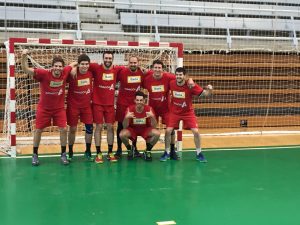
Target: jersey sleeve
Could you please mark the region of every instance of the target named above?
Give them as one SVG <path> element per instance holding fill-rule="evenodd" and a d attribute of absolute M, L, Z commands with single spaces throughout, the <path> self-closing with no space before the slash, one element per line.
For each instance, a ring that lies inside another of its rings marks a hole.
<path fill-rule="evenodd" d="M 192 94 L 195 95 L 199 95 L 203 92 L 203 88 L 201 87 L 197 84 L 195 84 L 195 85 L 191 90 Z"/>
<path fill-rule="evenodd" d="M 40 82 L 41 81 L 45 78 L 46 75 L 47 77 L 48 71 L 44 69 L 35 68 L 37 69 L 34 69 L 34 74 L 33 78 L 38 81 Z"/>
<path fill-rule="evenodd" d="M 89 68 L 89 70 L 93 75 L 95 77 L 97 73 L 97 70 L 101 68 L 99 68 L 100 66 L 96 63 L 90 63 Z"/>
<path fill-rule="evenodd" d="M 72 67 L 70 66 L 65 66 L 63 70 L 63 72 L 67 79 L 66 78 L 67 82 L 71 77 L 70 72 L 71 74 Z"/>

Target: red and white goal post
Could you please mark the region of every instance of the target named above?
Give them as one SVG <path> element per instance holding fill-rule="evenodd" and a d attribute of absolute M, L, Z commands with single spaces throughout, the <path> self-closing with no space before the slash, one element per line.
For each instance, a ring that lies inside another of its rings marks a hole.
<path fill-rule="evenodd" d="M 114 51 L 114 65 L 128 65 L 128 56 L 133 55 L 138 56 L 142 67 L 149 68 L 152 63 L 155 59 L 163 60 L 167 71 L 174 72 L 177 66 L 183 66 L 183 43 L 177 43 L 157 42 L 111 41 L 82 40 L 47 39 L 31 38 L 10 38 L 6 44 L 7 52 L 7 83 L 3 135 L 0 140 L 1 151 L 13 157 L 17 155 L 17 147 L 20 145 L 32 145 L 32 133 L 35 128 L 35 112 L 39 97 L 39 84 L 30 76 L 24 73 L 21 68 L 21 53 L 23 49 L 30 49 L 29 65 L 33 67 L 50 68 L 53 55 L 61 55 L 67 64 L 77 60 L 78 55 L 85 53 L 94 61 L 101 63 L 103 52 L 109 50 Z M 55 127 L 49 127 L 43 134 L 41 144 L 59 144 L 59 136 Z M 83 138 L 83 133 L 78 132 L 77 137 L 82 136 Z M 83 130 L 79 128 L 78 131 Z"/>

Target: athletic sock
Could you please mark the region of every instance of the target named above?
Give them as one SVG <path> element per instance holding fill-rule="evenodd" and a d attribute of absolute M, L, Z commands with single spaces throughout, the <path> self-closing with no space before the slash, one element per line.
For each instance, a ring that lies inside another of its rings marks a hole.
<path fill-rule="evenodd" d="M 151 151 L 153 147 L 153 145 L 149 143 L 146 143 L 146 149 L 147 151 Z"/>
<path fill-rule="evenodd" d="M 61 146 L 61 154 L 65 153 L 66 151 L 66 146 Z"/>
<path fill-rule="evenodd" d="M 86 152 L 91 152 L 91 143 L 86 143 Z"/>
<path fill-rule="evenodd" d="M 108 153 L 112 153 L 113 145 L 108 145 Z"/>
<path fill-rule="evenodd" d="M 126 145 L 126 149 L 129 150 L 131 149 L 131 145 L 127 144 L 129 145 Z"/>
<path fill-rule="evenodd" d="M 101 153 L 101 151 L 100 146 L 96 146 L 96 152 L 97 154 Z"/>
<path fill-rule="evenodd" d="M 197 155 L 201 152 L 201 148 L 196 148 Z"/>
<path fill-rule="evenodd" d="M 170 144 L 171 150 L 171 151 L 175 151 L 175 144 Z"/>
<path fill-rule="evenodd" d="M 170 153 L 170 148 L 166 148 L 165 150 L 169 155 Z"/>
<path fill-rule="evenodd" d="M 38 154 L 38 147 L 33 147 L 33 152 L 34 154 Z"/>

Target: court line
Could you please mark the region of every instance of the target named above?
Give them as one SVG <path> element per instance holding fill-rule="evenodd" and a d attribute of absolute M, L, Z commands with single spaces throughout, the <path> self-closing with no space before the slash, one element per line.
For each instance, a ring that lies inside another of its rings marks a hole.
<path fill-rule="evenodd" d="M 242 151 L 249 150 L 263 150 L 282 149 L 300 149 L 300 145 L 293 145 L 291 146 L 268 146 L 262 147 L 264 146 L 258 147 L 246 147 L 222 148 L 209 148 L 203 149 L 203 152 L 224 151 L 239 151 L 244 150 Z M 59 154 L 48 154 L 44 155 L 42 154 L 38 156 L 42 158 L 53 157 L 58 157 L 61 155 Z M 156 154 L 160 154 L 164 152 L 164 150 L 155 150 L 151 153 Z M 31 155 L 26 155 L 22 156 L 18 156 L 15 158 L 30 158 L 33 156 Z M 181 152 L 192 152 L 196 150 L 194 149 L 188 148 L 190 149 L 185 149 Z M 12 158 L 9 156 L 0 156 L 0 159 L 6 159 Z M 79 154 L 74 154 L 74 156 L 82 156 L 85 154 L 81 153 L 77 153 Z M 124 155 L 128 153 L 124 152 Z M 105 156 L 108 153 L 104 153 Z"/>

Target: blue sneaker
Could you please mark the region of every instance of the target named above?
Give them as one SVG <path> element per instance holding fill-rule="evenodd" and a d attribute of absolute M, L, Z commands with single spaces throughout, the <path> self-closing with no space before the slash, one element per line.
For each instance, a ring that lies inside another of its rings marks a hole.
<path fill-rule="evenodd" d="M 163 155 L 160 157 L 160 161 L 164 162 L 170 159 L 170 154 L 169 154 L 165 151 Z"/>
<path fill-rule="evenodd" d="M 39 166 L 39 162 L 38 155 L 37 154 L 33 154 L 32 159 L 32 165 L 35 166 Z"/>
<path fill-rule="evenodd" d="M 85 159 L 90 162 L 94 162 L 94 159 L 91 153 L 92 152 L 85 151 L 84 154 Z"/>
<path fill-rule="evenodd" d="M 197 160 L 203 163 L 206 163 L 207 161 L 205 157 L 201 151 L 200 153 L 196 155 L 196 160 Z"/>

